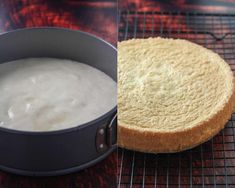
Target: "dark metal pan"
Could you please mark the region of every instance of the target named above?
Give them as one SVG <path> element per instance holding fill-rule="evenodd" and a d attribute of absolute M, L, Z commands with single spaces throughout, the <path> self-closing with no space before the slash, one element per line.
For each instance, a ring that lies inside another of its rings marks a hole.
<path fill-rule="evenodd" d="M 0 169 L 14 173 L 23 175 L 38 176 L 47 176 L 64 174 L 76 171 L 87 167 L 101 160 L 114 150 L 116 146 L 116 115 L 117 109 L 115 105 L 113 109 L 97 119 L 88 123 L 72 128 L 62 130 L 46 132 L 30 132 L 13 130 L 0 127 Z M 115 48 L 106 42 L 89 34 L 83 32 L 57 28 L 32 28 L 30 29 L 22 29 L 6 33 L 0 35 L 0 63 L 28 57 L 49 57 L 69 59 L 85 63 L 102 71 L 111 77 L 116 81 L 117 73 L 117 53 Z"/>

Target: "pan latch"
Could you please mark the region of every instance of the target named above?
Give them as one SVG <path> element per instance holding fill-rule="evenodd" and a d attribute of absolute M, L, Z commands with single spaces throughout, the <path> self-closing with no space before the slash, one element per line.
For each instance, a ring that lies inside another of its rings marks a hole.
<path fill-rule="evenodd" d="M 117 114 L 115 114 L 115 115 L 112 119 L 108 125 L 104 125 L 100 126 L 97 130 L 96 137 L 96 148 L 98 152 L 102 152 L 107 150 L 107 149 L 116 145 L 116 132 L 117 118 Z M 114 141 L 114 145 L 113 143 Z"/>

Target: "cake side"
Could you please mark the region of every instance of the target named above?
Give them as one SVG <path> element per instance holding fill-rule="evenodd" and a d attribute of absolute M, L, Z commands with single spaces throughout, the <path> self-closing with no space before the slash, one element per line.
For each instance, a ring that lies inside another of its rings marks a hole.
<path fill-rule="evenodd" d="M 118 123 L 118 146 L 128 149 L 144 152 L 155 153 L 164 153 L 177 152 L 189 149 L 194 147 L 208 140 L 217 134 L 221 130 L 223 129 L 227 121 L 230 119 L 234 104 L 235 91 L 234 89 L 233 95 L 231 95 L 229 99 L 222 109 L 218 111 L 216 115 L 212 117 L 208 120 L 201 123 L 189 129 L 184 130 L 176 132 L 154 132 L 150 130 L 145 130 L 136 128 L 136 129 L 131 128 L 133 127 L 123 125 Z"/>

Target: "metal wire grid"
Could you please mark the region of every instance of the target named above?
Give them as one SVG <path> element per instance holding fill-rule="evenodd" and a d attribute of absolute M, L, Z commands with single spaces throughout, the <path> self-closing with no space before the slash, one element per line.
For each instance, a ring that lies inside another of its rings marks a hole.
<path fill-rule="evenodd" d="M 209 141 L 193 149 L 174 154 L 149 154 L 131 151 L 119 148 L 118 153 L 118 188 L 124 188 L 128 187 L 133 188 L 146 187 L 144 188 L 179 187 L 235 187 L 235 113 L 231 118 L 226 125 L 226 128 Z M 119 26 L 119 41 L 125 40 L 131 38 L 144 38 L 156 36 L 179 38 L 183 38 L 197 43 L 213 50 L 221 55 L 229 64 L 235 73 L 235 15 L 188 13 L 174 12 L 138 12 L 120 11 L 118 16 Z"/>

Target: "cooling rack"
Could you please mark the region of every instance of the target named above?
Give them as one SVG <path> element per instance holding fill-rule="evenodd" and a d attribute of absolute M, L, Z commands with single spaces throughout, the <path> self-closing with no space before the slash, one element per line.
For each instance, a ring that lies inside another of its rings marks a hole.
<path fill-rule="evenodd" d="M 215 187 L 219 188 L 230 187 L 235 187 L 235 114 L 232 114 L 231 118 L 226 125 L 226 128 L 213 138 L 207 142 L 193 149 L 174 154 L 150 154 L 131 151 L 119 148 L 118 153 L 118 188 L 137 188 L 141 187 L 146 188 L 177 187 L 181 188 L 192 187 Z M 235 73 L 235 14 L 209 14 L 194 12 L 139 12 L 124 10 L 120 10 L 118 15 L 119 31 L 119 41 L 126 40 L 132 38 L 164 37 L 179 38 L 186 39 L 204 46 L 218 53 L 230 66 Z"/>

